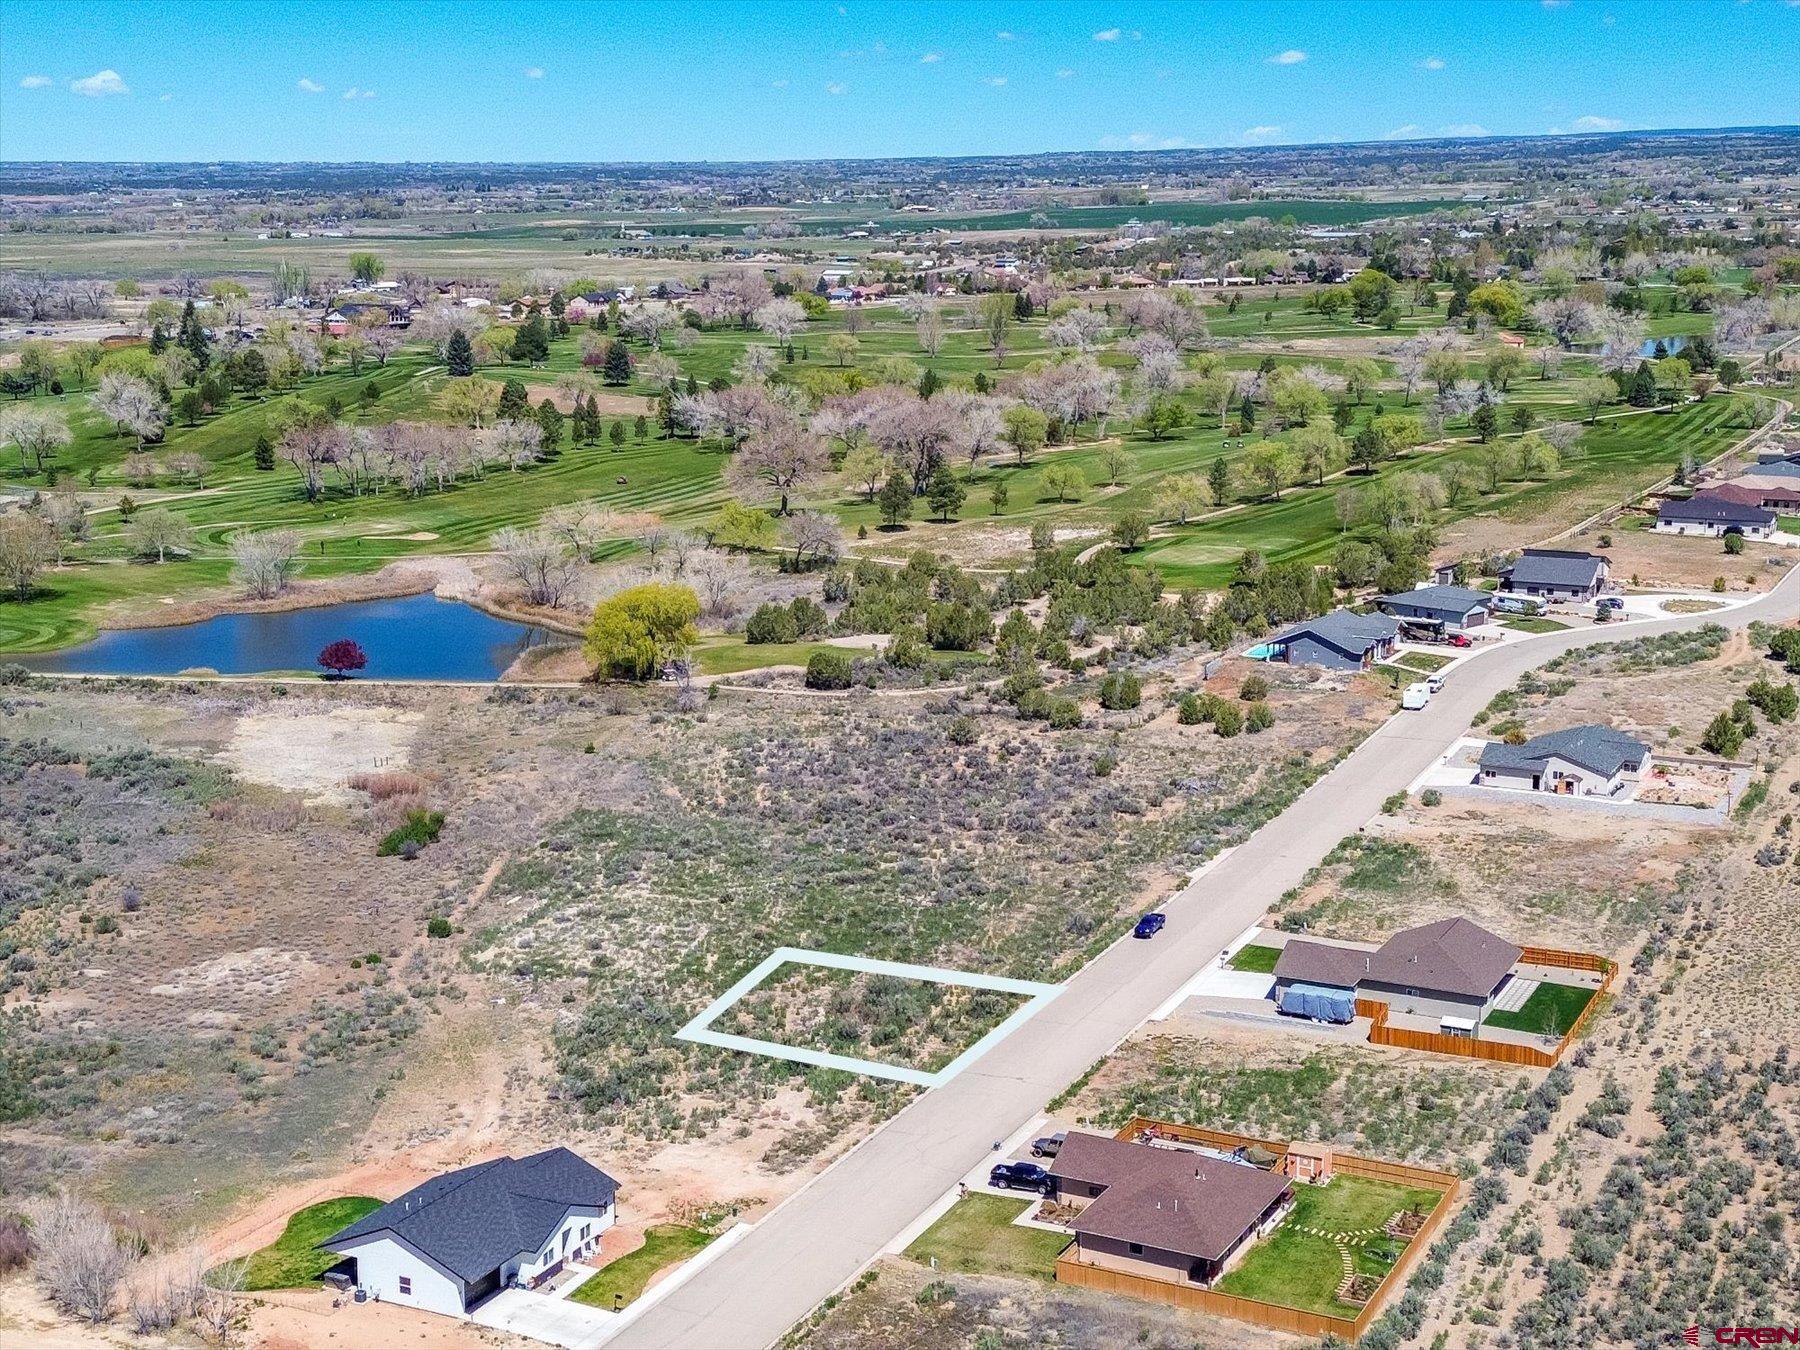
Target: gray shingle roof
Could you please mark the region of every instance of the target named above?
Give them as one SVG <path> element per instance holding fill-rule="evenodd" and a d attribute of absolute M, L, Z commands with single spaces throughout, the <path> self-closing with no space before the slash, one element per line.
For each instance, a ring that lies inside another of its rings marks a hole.
<path fill-rule="evenodd" d="M 1767 477 L 1800 478 L 1800 464 L 1791 460 L 1760 461 L 1746 471 L 1743 477 Z"/>
<path fill-rule="evenodd" d="M 1397 933 L 1371 956 L 1366 981 L 1485 999 L 1521 957 L 1522 949 L 1459 916 Z"/>
<path fill-rule="evenodd" d="M 355 1239 L 391 1231 L 465 1281 L 478 1280 L 521 1252 L 535 1252 L 554 1232 L 570 1206 L 604 1207 L 613 1201 L 618 1186 L 612 1177 L 560 1146 L 522 1159 L 504 1157 L 434 1177 L 317 1245 L 332 1251 Z"/>
<path fill-rule="evenodd" d="M 1403 604 L 1431 609 L 1460 616 L 1478 608 L 1490 608 L 1494 597 L 1488 592 L 1460 586 L 1440 584 L 1420 587 L 1413 590 L 1377 597 L 1377 605 Z"/>
<path fill-rule="evenodd" d="M 1770 508 L 1735 501 L 1728 497 L 1701 491 L 1685 501 L 1665 500 L 1659 506 L 1659 519 L 1726 524 L 1764 525 L 1773 523 L 1776 514 Z"/>
<path fill-rule="evenodd" d="M 1479 758 L 1480 768 L 1519 771 L 1539 771 L 1553 755 L 1576 764 L 1606 778 L 1611 778 L 1623 768 L 1640 766 L 1649 754 L 1649 747 L 1636 739 L 1605 725 L 1589 724 L 1546 733 L 1518 745 L 1492 742 L 1484 747 Z"/>
<path fill-rule="evenodd" d="M 1586 587 L 1593 585 L 1607 561 L 1598 555 L 1572 551 L 1527 549 L 1506 571 L 1512 587 L 1535 585 Z"/>
<path fill-rule="evenodd" d="M 1295 939 L 1284 944 L 1273 973 L 1278 980 L 1290 980 L 1343 988 L 1354 988 L 1365 972 L 1370 953 L 1357 949 L 1332 946 L 1321 943 Z"/>
<path fill-rule="evenodd" d="M 1305 621 L 1278 635 L 1273 641 L 1280 643 L 1289 642 L 1297 637 L 1309 635 L 1339 649 L 1359 656 L 1378 643 L 1396 638 L 1400 627 L 1395 620 L 1387 616 L 1358 614 L 1346 609 L 1337 609 L 1321 617 Z"/>

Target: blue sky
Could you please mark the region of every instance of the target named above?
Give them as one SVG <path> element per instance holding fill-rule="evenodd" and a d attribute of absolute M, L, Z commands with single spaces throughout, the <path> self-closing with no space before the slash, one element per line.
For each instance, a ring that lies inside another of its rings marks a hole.
<path fill-rule="evenodd" d="M 878 3 L 873 0 L 540 3 L 536 0 L 187 0 L 6 0 L 0 56 L 0 158 L 118 160 L 644 160 L 1018 153 L 1060 149 L 1207 146 L 1784 123 L 1800 120 L 1800 0 L 1314 0 L 1310 3 Z"/>

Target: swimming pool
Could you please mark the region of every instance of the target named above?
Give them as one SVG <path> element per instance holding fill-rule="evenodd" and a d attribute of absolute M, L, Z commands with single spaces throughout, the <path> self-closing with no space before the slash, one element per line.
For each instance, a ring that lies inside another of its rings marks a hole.
<path fill-rule="evenodd" d="M 1255 661 L 1268 661 L 1275 657 L 1279 649 L 1272 644 L 1260 643 L 1244 652 L 1245 658 Z"/>

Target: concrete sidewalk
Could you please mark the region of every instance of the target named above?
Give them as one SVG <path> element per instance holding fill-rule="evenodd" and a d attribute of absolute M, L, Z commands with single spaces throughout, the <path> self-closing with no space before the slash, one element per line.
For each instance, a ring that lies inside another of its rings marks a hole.
<path fill-rule="evenodd" d="M 1110 1051 L 1305 876 L 1341 839 L 1365 825 L 1388 795 L 1403 790 L 1467 729 L 1474 714 L 1520 675 L 1575 647 L 1723 623 L 1789 619 L 1800 613 L 1800 568 L 1761 599 L 1725 612 L 1656 621 L 1629 621 L 1498 644 L 1471 661 L 1427 708 L 1392 718 L 1288 809 L 1162 906 L 1169 923 L 1157 939 L 1116 943 L 1069 980 L 1061 995 L 953 1081 L 925 1093 L 761 1221 L 747 1238 L 618 1335 L 611 1344 L 648 1350 L 751 1350 L 772 1344 L 830 1293 L 847 1283 L 895 1237 L 1004 1140 L 1043 1112 L 1048 1101 Z"/>

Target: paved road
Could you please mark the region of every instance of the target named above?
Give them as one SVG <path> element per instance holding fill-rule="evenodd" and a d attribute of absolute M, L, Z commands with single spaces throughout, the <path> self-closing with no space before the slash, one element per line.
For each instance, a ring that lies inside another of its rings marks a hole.
<path fill-rule="evenodd" d="M 1800 568 L 1795 568 L 1767 597 L 1725 612 L 1573 630 L 1502 645 L 1467 662 L 1426 709 L 1394 716 L 1284 812 L 1168 903 L 1168 926 L 1153 942 L 1120 941 L 1072 978 L 1061 995 L 953 1081 L 921 1096 L 756 1226 L 750 1236 L 611 1341 L 608 1349 L 757 1350 L 777 1340 L 823 1298 L 850 1279 L 908 1224 L 988 1154 L 992 1144 L 1026 1125 L 1048 1101 L 1110 1050 L 1301 878 L 1342 838 L 1366 823 L 1390 794 L 1403 790 L 1468 727 L 1473 714 L 1528 669 L 1576 646 L 1691 628 L 1713 620 L 1739 627 L 1753 620 L 1800 617 Z"/>

